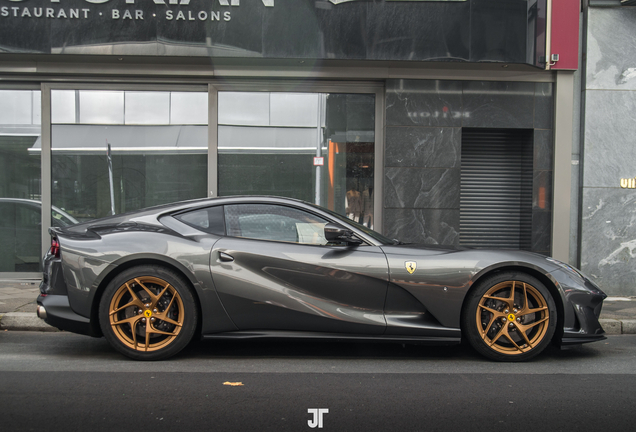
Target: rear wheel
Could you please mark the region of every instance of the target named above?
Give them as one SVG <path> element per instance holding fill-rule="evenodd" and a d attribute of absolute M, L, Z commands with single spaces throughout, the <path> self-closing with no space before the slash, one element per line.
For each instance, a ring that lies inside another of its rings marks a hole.
<path fill-rule="evenodd" d="M 470 343 L 478 352 L 491 359 L 499 361 L 524 361 L 536 356 L 547 347 L 555 331 L 557 320 L 555 303 L 546 287 L 537 279 L 524 273 L 508 272 L 491 276 L 479 284 L 469 295 L 462 319 L 462 327 Z"/>
<path fill-rule="evenodd" d="M 111 345 L 121 353 L 136 360 L 160 360 L 174 355 L 183 349 L 192 338 L 199 318 L 193 295 L 188 283 L 178 274 L 168 269 L 158 266 L 139 266 L 125 270 L 109 283 L 100 301 L 99 312 L 100 325 L 103 333 Z"/>

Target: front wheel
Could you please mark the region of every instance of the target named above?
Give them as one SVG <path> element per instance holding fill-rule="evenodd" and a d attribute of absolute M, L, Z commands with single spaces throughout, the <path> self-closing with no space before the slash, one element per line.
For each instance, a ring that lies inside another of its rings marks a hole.
<path fill-rule="evenodd" d="M 102 331 L 110 345 L 123 354 L 136 360 L 158 360 L 167 358 L 176 354 L 184 348 L 192 338 L 198 321 L 198 314 L 193 295 L 187 282 L 178 274 L 168 269 L 158 266 L 139 266 L 125 270 L 111 281 L 104 292 L 99 305 L 99 318 Z"/>
<path fill-rule="evenodd" d="M 557 316 L 555 303 L 547 288 L 537 279 L 524 273 L 508 272 L 491 276 L 479 283 L 469 295 L 462 319 L 462 327 L 470 344 L 481 354 L 491 359 L 499 361 L 524 361 L 536 356 L 547 347 L 555 332 Z"/>

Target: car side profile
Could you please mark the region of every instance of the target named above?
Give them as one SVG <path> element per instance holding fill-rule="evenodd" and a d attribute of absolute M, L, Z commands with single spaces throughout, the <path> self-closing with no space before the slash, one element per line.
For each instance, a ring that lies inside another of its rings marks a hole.
<path fill-rule="evenodd" d="M 481 354 L 496 361 L 524 361 L 536 356 L 551 343 L 566 347 L 605 339 L 598 319 L 605 294 L 583 274 L 568 265 L 541 255 L 524 251 L 469 249 L 401 243 L 387 238 L 336 213 L 307 202 L 277 197 L 248 196 L 205 199 L 169 204 L 71 226 L 51 228 L 52 247 L 43 260 L 44 272 L 37 314 L 48 323 L 63 330 L 104 338 L 120 353 L 137 360 L 159 360 L 178 354 L 194 337 L 210 339 L 252 339 L 263 338 L 361 340 L 427 344 L 454 344 L 465 340 Z"/>

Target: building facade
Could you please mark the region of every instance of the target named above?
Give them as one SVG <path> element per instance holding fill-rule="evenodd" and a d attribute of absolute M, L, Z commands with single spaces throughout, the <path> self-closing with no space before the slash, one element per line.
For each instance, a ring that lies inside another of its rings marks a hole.
<path fill-rule="evenodd" d="M 582 75 L 582 90 L 583 118 L 581 148 L 580 198 L 581 202 L 580 243 L 580 268 L 597 280 L 600 286 L 609 286 L 614 293 L 636 296 L 636 147 L 633 142 L 636 130 L 631 111 L 636 105 L 636 50 L 633 45 L 636 35 L 636 7 L 630 1 L 592 2 L 586 10 L 586 37 L 584 45 L 587 54 Z"/>
<path fill-rule="evenodd" d="M 565 14 L 549 0 L 363 1 L 347 0 L 0 0 L 0 210 L 2 217 L 0 272 L 6 277 L 36 276 L 41 255 L 48 247 L 47 228 L 183 199 L 240 194 L 282 195 L 316 202 L 402 241 L 458 246 L 522 248 L 579 264 L 577 231 L 578 193 L 572 172 L 572 144 L 579 135 L 574 123 L 579 112 L 574 103 L 577 53 L 562 45 L 574 34 L 577 49 L 580 2 L 571 0 Z M 573 9 L 577 28 L 570 26 Z M 565 37 L 553 30 L 566 28 Z"/>

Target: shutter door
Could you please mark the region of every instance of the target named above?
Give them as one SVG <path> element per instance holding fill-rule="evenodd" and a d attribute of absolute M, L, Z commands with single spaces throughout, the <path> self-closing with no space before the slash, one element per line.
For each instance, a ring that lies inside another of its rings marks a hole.
<path fill-rule="evenodd" d="M 505 129 L 477 129 L 464 128 L 462 132 L 461 173 L 460 228 L 460 242 L 462 246 L 481 248 L 499 248 L 530 249 L 532 228 L 533 130 Z"/>

